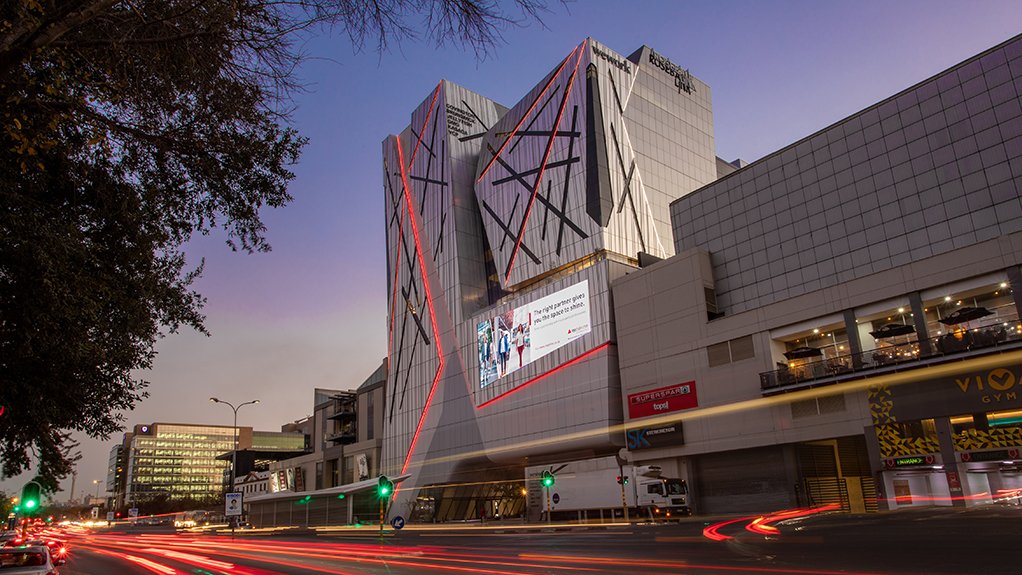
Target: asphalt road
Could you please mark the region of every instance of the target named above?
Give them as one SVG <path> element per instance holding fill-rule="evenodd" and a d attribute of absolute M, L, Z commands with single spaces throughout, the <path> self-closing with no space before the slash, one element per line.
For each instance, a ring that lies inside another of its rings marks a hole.
<path fill-rule="evenodd" d="M 381 542 L 367 531 L 290 535 L 244 535 L 233 539 L 222 535 L 100 531 L 70 536 L 73 558 L 59 571 L 63 575 L 215 575 L 262 575 L 291 574 L 381 575 L 435 573 L 634 575 L 638 573 L 686 574 L 787 573 L 803 575 L 864 574 L 965 574 L 990 575 L 1022 573 L 1017 541 L 1022 509 L 998 507 L 958 511 L 930 509 L 868 515 L 824 514 L 770 522 L 757 533 L 746 528 L 756 517 L 743 518 L 735 522 L 690 520 L 680 524 L 652 526 L 642 525 L 563 530 L 505 528 L 425 530 L 407 529 Z M 707 538 L 705 528 L 720 525 Z"/>

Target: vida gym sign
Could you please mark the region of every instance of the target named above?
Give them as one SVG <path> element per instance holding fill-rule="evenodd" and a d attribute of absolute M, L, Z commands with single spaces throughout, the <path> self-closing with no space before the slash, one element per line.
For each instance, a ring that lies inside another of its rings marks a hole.
<path fill-rule="evenodd" d="M 1022 407 L 1022 365 L 1006 365 L 989 369 L 973 371 L 947 377 L 891 386 L 892 414 L 901 420 L 921 419 L 930 417 Z"/>

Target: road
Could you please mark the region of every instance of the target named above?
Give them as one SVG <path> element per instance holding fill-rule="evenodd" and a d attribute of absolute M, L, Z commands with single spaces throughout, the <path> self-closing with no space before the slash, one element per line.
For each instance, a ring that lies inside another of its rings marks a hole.
<path fill-rule="evenodd" d="M 270 575 L 287 574 L 380 575 L 437 573 L 524 574 L 729 574 L 743 573 L 817 575 L 914 574 L 1013 574 L 1022 572 L 1015 539 L 1022 509 L 998 507 L 959 511 L 929 509 L 867 515 L 827 513 L 755 524 L 757 516 L 708 522 L 693 520 L 671 525 L 622 525 L 603 528 L 527 531 L 514 527 L 429 530 L 407 529 L 381 542 L 366 531 L 291 535 L 247 535 L 238 537 L 150 532 L 97 532 L 72 536 L 73 559 L 59 571 L 63 575 Z"/>

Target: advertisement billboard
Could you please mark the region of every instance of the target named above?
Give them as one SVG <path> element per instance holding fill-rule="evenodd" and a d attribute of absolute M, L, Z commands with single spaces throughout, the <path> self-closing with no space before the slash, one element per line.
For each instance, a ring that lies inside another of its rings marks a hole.
<path fill-rule="evenodd" d="M 698 406 L 695 381 L 682 383 L 628 395 L 628 404 L 629 418 L 639 418 L 693 408 Z"/>
<path fill-rule="evenodd" d="M 561 347 L 589 333 L 592 327 L 589 300 L 588 279 L 524 305 L 507 311 L 477 324 L 477 350 L 479 354 L 479 366 L 480 388 L 485 387 Z"/>

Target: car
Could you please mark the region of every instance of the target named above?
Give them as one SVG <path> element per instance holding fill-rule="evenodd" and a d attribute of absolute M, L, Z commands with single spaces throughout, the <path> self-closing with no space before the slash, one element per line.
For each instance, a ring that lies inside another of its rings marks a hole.
<path fill-rule="evenodd" d="M 48 548 L 44 545 L 35 545 L 33 546 L 10 547 L 0 548 L 0 574 L 5 575 L 60 575 L 54 565 Z"/>

